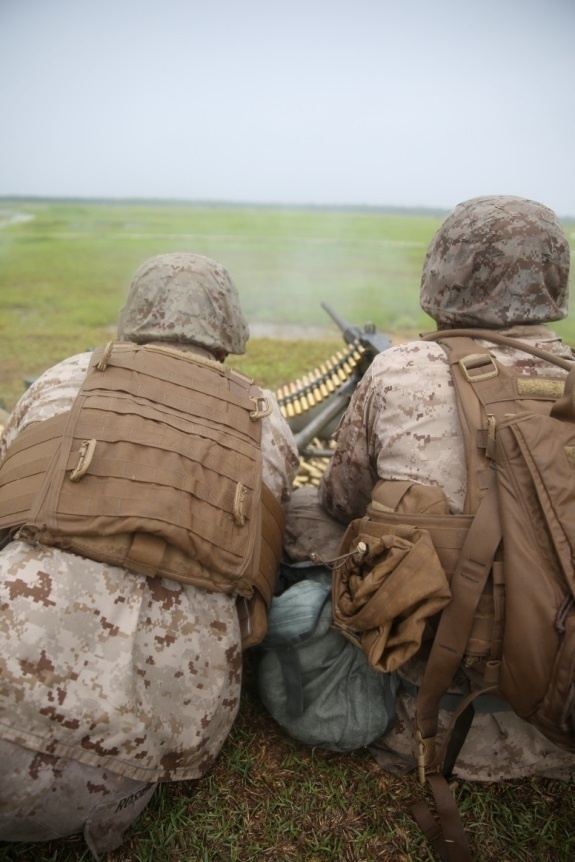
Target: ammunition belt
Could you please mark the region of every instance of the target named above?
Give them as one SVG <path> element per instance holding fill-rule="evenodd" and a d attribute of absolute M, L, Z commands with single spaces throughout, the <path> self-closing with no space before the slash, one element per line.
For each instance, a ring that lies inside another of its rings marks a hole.
<path fill-rule="evenodd" d="M 300 457 L 300 464 L 292 486 L 296 488 L 307 485 L 312 485 L 317 487 L 330 459 L 331 455 L 320 454 L 315 456 L 305 455 Z M 335 441 L 331 440 L 322 440 L 316 438 L 310 442 L 312 447 L 324 451 L 329 450 L 331 454 L 335 449 Z"/>
<path fill-rule="evenodd" d="M 278 389 L 275 394 L 283 416 L 288 421 L 301 416 L 323 402 L 342 387 L 353 375 L 366 350 L 357 339 L 323 363 L 310 374 L 305 374 L 299 379 Z M 316 438 L 310 442 L 309 451 L 317 450 L 318 454 L 302 456 L 300 460 L 300 467 L 293 483 L 296 488 L 305 485 L 318 486 L 322 475 L 335 448 L 335 441 Z"/>
<path fill-rule="evenodd" d="M 309 374 L 304 375 L 301 379 L 281 387 L 276 391 L 275 395 L 283 415 L 288 421 L 296 416 L 300 416 L 326 399 L 348 381 L 352 375 L 366 350 L 358 339 L 342 350 L 337 352 L 329 359 Z"/>

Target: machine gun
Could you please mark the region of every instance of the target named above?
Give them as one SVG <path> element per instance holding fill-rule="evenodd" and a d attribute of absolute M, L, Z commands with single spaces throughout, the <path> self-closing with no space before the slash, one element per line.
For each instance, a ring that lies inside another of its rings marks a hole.
<path fill-rule="evenodd" d="M 346 347 L 332 356 L 312 372 L 293 382 L 282 387 L 275 393 L 281 410 L 293 432 L 301 459 L 301 468 L 297 484 L 316 484 L 333 452 L 330 437 L 344 412 L 358 383 L 377 354 L 389 348 L 392 343 L 388 336 L 378 332 L 372 323 L 366 323 L 363 328 L 351 324 L 338 314 L 328 303 L 322 302 L 322 307 L 340 328 Z"/>
<path fill-rule="evenodd" d="M 347 345 L 356 346 L 361 353 L 360 374 L 363 375 L 377 354 L 386 350 L 392 345 L 391 339 L 385 334 L 379 333 L 372 322 L 367 322 L 363 328 L 349 323 L 342 317 L 326 302 L 322 302 L 321 306 L 330 316 L 342 331 L 343 337 Z"/>

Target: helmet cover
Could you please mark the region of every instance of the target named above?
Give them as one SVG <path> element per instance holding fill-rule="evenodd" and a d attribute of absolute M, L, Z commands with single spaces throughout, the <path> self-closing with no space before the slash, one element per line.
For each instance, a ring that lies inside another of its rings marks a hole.
<path fill-rule="evenodd" d="M 126 299 L 118 320 L 118 339 L 142 344 L 154 341 L 176 343 L 191 343 L 212 351 L 222 350 L 232 354 L 244 354 L 249 335 L 249 328 L 241 309 L 237 288 L 225 268 L 209 258 L 191 253 L 168 253 L 153 257 L 144 262 L 133 276 Z"/>
<path fill-rule="evenodd" d="M 504 327 L 519 324 L 544 323 L 564 318 L 567 314 L 570 255 L 569 244 L 556 214 L 543 204 L 515 196 L 486 196 L 472 199 L 459 204 L 442 224 L 428 247 L 422 273 L 420 299 L 422 309 L 432 317 L 439 326 Z"/>

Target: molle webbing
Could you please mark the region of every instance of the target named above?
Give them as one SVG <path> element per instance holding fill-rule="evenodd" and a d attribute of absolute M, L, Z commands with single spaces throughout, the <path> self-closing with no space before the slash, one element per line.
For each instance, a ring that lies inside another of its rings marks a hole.
<path fill-rule="evenodd" d="M 261 529 L 259 537 L 259 545 L 254 556 L 251 578 L 254 588 L 252 597 L 248 600 L 238 599 L 237 606 L 242 638 L 242 648 L 246 649 L 261 642 L 267 631 L 267 615 L 276 583 L 276 576 L 280 563 L 282 551 L 285 520 L 283 509 L 266 485 L 262 481 L 261 510 Z"/>
<path fill-rule="evenodd" d="M 25 523 L 49 466 L 59 448 L 68 417 L 66 413 L 30 426 L 14 440 L 5 454 L 0 471 L 0 529 L 16 527 Z M 78 462 L 75 453 L 71 460 L 74 465 Z"/>
<path fill-rule="evenodd" d="M 438 341 L 446 352 L 451 369 L 457 397 L 457 407 L 463 435 L 467 469 L 467 493 L 464 512 L 475 513 L 489 483 L 491 450 L 489 417 L 499 420 L 508 414 L 524 411 L 546 412 L 561 392 L 564 381 L 554 378 L 545 378 L 540 371 L 536 377 L 522 377 L 506 366 L 494 361 L 488 348 L 478 344 L 470 335 L 487 340 L 530 353 L 560 368 L 571 367 L 571 363 L 560 357 L 515 339 L 483 331 L 450 330 L 431 334 L 425 339 Z"/>
<path fill-rule="evenodd" d="M 0 471 L 0 528 L 22 525 L 21 538 L 62 547 L 79 554 L 153 575 L 161 575 L 210 589 L 252 597 L 255 555 L 260 548 L 261 490 L 260 409 L 265 400 L 249 378 L 193 354 L 162 348 L 118 344 L 94 352 L 84 384 L 69 413 L 27 428 L 10 448 Z M 267 570 L 274 554 L 268 553 Z"/>

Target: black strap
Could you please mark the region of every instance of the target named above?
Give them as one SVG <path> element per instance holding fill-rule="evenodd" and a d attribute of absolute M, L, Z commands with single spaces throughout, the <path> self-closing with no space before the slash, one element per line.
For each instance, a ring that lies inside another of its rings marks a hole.
<path fill-rule="evenodd" d="M 439 823 L 435 820 L 426 802 L 422 800 L 410 807 L 414 817 L 427 839 L 437 851 L 444 862 L 473 862 L 471 852 L 463 828 L 455 799 L 444 776 L 436 772 L 427 777 L 432 790 L 438 815 Z"/>
<path fill-rule="evenodd" d="M 475 714 L 473 702 L 469 702 L 461 713 L 457 718 L 450 734 L 443 761 L 442 770 L 443 775 L 448 778 L 452 775 L 456 760 L 462 748 L 472 723 Z"/>

